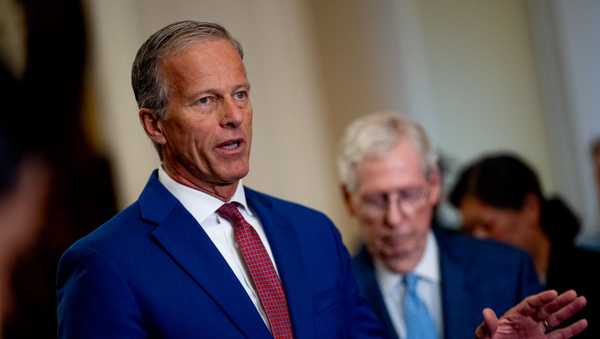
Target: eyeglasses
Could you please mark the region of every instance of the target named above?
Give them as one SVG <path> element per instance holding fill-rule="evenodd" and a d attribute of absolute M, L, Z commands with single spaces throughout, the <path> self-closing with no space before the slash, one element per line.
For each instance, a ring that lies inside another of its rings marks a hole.
<path fill-rule="evenodd" d="M 365 211 L 375 216 L 383 216 L 391 204 L 395 204 L 405 215 L 413 215 L 418 210 L 425 205 L 429 194 L 429 188 L 425 186 L 419 187 L 404 188 L 393 191 L 372 193 L 363 195 L 361 200 Z"/>

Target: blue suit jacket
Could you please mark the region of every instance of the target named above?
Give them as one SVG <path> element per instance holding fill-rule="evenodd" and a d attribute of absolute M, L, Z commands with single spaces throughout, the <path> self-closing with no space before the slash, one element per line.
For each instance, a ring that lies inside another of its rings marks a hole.
<path fill-rule="evenodd" d="M 57 279 L 59 338 L 257 338 L 272 338 L 260 315 L 230 268 L 198 223 L 160 183 L 155 171 L 137 201 L 66 251 L 59 264 Z M 247 189 L 246 195 L 249 206 L 258 216 L 264 228 L 286 292 L 295 338 L 370 338 L 382 336 L 380 324 L 359 294 L 352 275 L 350 258 L 335 227 L 327 217 L 316 211 Z"/>
<path fill-rule="evenodd" d="M 541 289 L 529 257 L 524 253 L 510 247 L 495 242 L 479 240 L 447 230 L 433 229 L 439 248 L 441 275 L 441 291 L 445 339 L 458 339 L 473 338 L 476 327 L 483 321 L 482 310 L 486 307 L 492 308 L 499 316 L 527 296 L 536 293 Z M 371 305 L 377 316 L 382 320 L 388 337 L 398 339 L 386 308 L 381 291 L 375 276 L 373 261 L 364 247 L 353 260 L 353 267 L 361 292 Z"/>

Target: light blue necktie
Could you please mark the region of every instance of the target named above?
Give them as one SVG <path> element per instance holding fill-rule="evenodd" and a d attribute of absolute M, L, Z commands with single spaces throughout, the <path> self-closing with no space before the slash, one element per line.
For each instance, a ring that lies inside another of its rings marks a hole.
<path fill-rule="evenodd" d="M 437 339 L 437 337 L 435 325 L 424 303 L 419 297 L 417 293 L 417 289 L 418 277 L 413 274 L 408 274 L 404 276 L 402 281 L 405 288 L 405 293 L 403 303 L 403 310 L 406 329 L 406 339 Z"/>

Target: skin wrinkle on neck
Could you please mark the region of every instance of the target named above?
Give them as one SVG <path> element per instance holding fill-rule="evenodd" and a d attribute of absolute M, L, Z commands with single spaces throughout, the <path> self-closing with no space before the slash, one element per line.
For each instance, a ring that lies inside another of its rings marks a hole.
<path fill-rule="evenodd" d="M 196 184 L 187 178 L 192 178 L 196 179 L 196 176 L 190 176 L 182 175 L 178 173 L 176 168 L 172 168 L 166 163 L 162 163 L 163 167 L 169 176 L 174 180 L 181 184 L 186 186 L 203 192 L 219 199 L 225 202 L 229 201 L 235 192 L 239 183 L 239 180 L 233 183 L 224 183 L 220 184 L 216 183 L 211 183 L 199 181 Z"/>

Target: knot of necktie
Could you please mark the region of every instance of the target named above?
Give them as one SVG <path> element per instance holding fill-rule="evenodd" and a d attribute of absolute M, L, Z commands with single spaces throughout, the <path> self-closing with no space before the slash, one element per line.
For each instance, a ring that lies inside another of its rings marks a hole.
<path fill-rule="evenodd" d="M 410 273 L 403 276 L 403 283 L 406 287 L 407 291 L 413 292 L 414 291 L 416 293 L 417 284 L 419 279 L 416 274 Z"/>
<path fill-rule="evenodd" d="M 243 217 L 239 211 L 235 203 L 225 203 L 217 210 L 217 214 L 227 220 L 235 227 L 241 225 L 245 221 Z"/>

